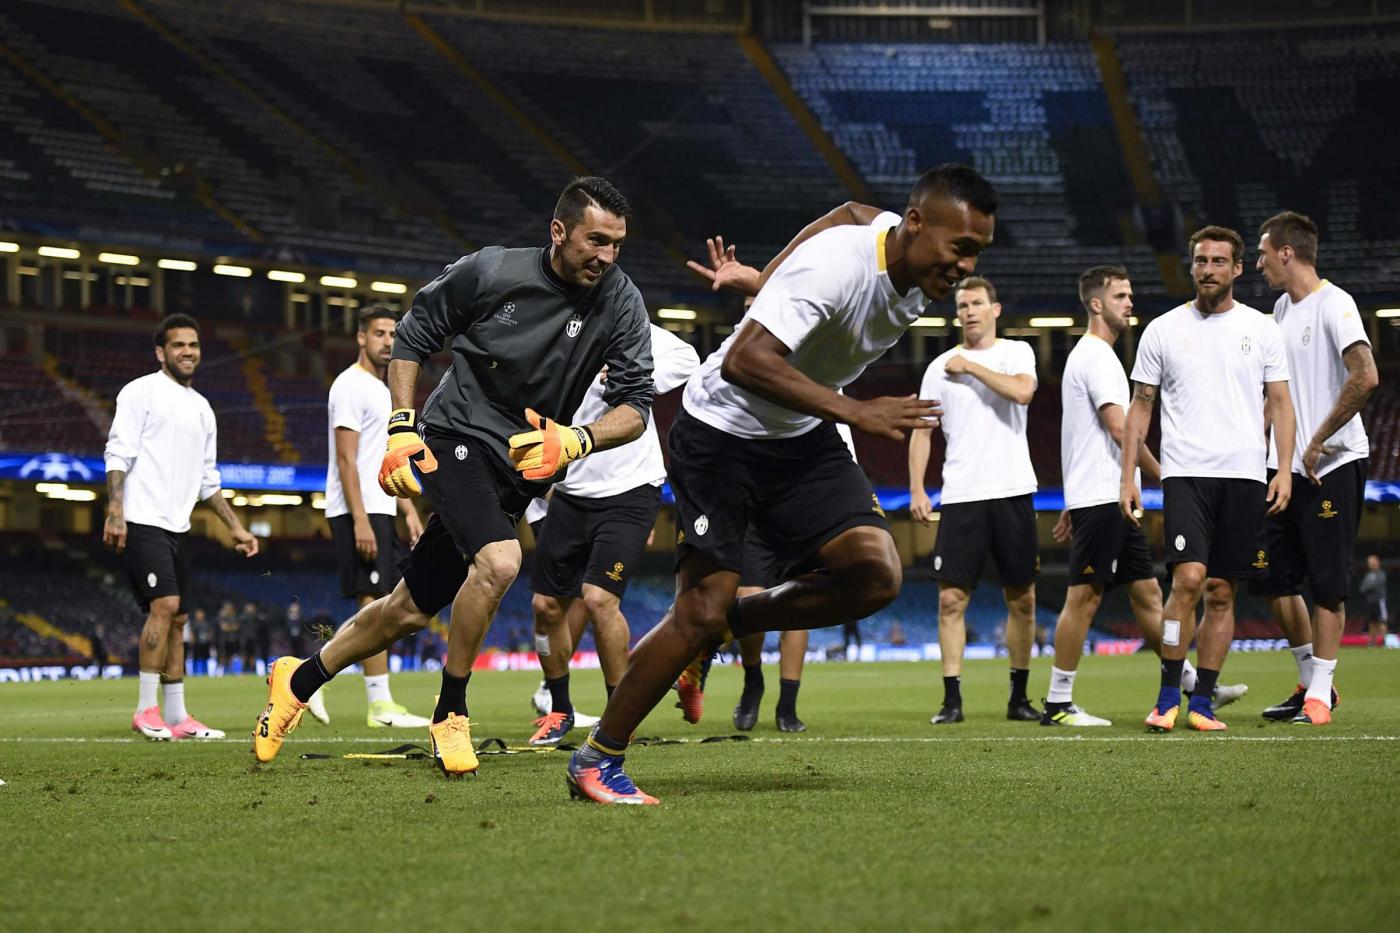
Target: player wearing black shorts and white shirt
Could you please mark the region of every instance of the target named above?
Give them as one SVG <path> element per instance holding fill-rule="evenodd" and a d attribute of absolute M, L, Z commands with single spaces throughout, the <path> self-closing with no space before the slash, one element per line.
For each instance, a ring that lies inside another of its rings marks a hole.
<path fill-rule="evenodd" d="M 655 422 L 648 416 L 646 431 L 637 440 L 572 464 L 553 490 L 543 525 L 538 532 L 532 579 L 536 647 L 550 695 L 550 709 L 536 720 L 531 746 L 557 745 L 576 724 L 569 689 L 569 662 L 576 642 L 567 621 L 574 602 L 582 601 L 592 621 L 605 683 L 609 692 L 621 677 L 627 662 L 631 631 L 619 605 L 652 532 L 666 473 Z M 693 347 L 663 328 L 651 324 L 650 333 L 655 393 L 661 395 L 681 387 L 700 364 Z M 571 423 L 591 423 L 607 409 L 604 394 L 608 376 L 603 374 L 585 396 Z"/>
<path fill-rule="evenodd" d="M 1329 724 L 1336 695 L 1332 685 L 1345 618 L 1345 605 L 1367 474 L 1369 443 L 1359 412 L 1379 381 L 1369 339 L 1355 302 L 1348 293 L 1317 275 L 1318 229 L 1309 217 L 1284 211 L 1261 225 L 1258 267 L 1272 287 L 1284 290 L 1274 306 L 1274 319 L 1282 335 L 1290 376 L 1290 390 L 1296 414 L 1296 441 L 1291 465 L 1293 495 L 1286 510 L 1268 520 L 1269 575 L 1253 588 L 1270 597 L 1271 612 L 1288 639 L 1298 665 L 1298 687 L 1291 697 L 1263 711 L 1266 719 L 1316 725 Z M 1301 594 L 1304 581 L 1309 584 L 1315 606 L 1311 621 Z M 1281 468 L 1276 449 L 1270 448 L 1268 466 L 1272 472 Z"/>
<path fill-rule="evenodd" d="M 235 550 L 251 558 L 258 552 L 258 543 L 233 513 L 223 495 L 216 463 L 217 431 L 215 416 L 206 399 L 190 385 L 201 358 L 198 323 L 188 315 L 176 314 L 162 319 L 154 334 L 155 355 L 161 369 L 124 385 L 118 396 L 104 455 L 109 499 L 103 534 L 104 543 L 124 555 L 129 581 L 146 616 L 139 647 L 139 699 L 131 728 L 152 740 L 224 738 L 224 731 L 210 728 L 186 712 L 184 700 L 184 626 L 187 619 L 191 580 L 184 545 L 193 506 L 201 500 L 212 508 L 231 533 Z M 156 692 L 162 684 L 165 706 L 163 719 Z"/>
<path fill-rule="evenodd" d="M 936 358 L 925 371 L 920 397 L 940 399 L 945 410 L 941 425 L 947 443 L 939 526 L 933 558 L 934 577 L 939 580 L 939 635 L 944 691 L 942 709 L 930 720 L 935 724 L 963 722 L 960 676 L 966 639 L 965 613 L 989 550 L 1000 574 L 1008 615 L 1005 631 L 1011 671 L 1007 719 L 1039 722 L 1041 715 L 1027 698 L 1030 651 L 1034 637 L 1035 581 L 1039 565 L 1033 498 L 1037 483 L 1026 439 L 1027 409 L 1036 387 L 1034 350 L 1026 342 L 998 339 L 995 325 L 1001 309 L 993 285 L 983 278 L 970 278 L 958 283 L 956 304 L 964 342 Z M 932 442 L 926 432 L 911 435 L 908 459 L 912 517 L 926 526 L 932 522 L 932 504 L 923 486 Z"/>
<path fill-rule="evenodd" d="M 978 254 L 992 241 L 996 195 L 990 184 L 969 167 L 945 165 L 926 173 L 915 187 L 903 216 L 891 214 L 868 227 L 848 226 L 823 230 L 795 248 L 766 283 L 733 335 L 690 377 L 681 412 L 669 433 L 670 471 L 679 525 L 675 608 L 641 641 L 589 741 L 571 759 L 567 776 L 574 794 L 599 802 L 656 803 L 627 779 L 622 760 L 630 737 L 699 651 L 754 632 L 827 626 L 866 616 L 896 598 L 902 581 L 899 555 L 868 480 L 849 455 L 832 422 L 899 440 L 908 429 L 929 429 L 937 404 L 910 398 L 853 399 L 839 393 L 900 338 L 921 312 L 926 298 L 940 298 L 974 269 Z M 749 525 L 756 525 L 786 563 L 820 565 L 822 571 L 800 574 L 781 586 L 735 601 Z"/>
<path fill-rule="evenodd" d="M 550 226 L 550 246 L 527 249 L 485 248 L 458 260 L 419 292 L 397 331 L 387 378 L 393 406 L 387 448 L 379 474 L 381 488 L 398 496 L 429 494 L 436 511 L 400 569 L 404 577 L 389 595 L 367 605 L 310 660 L 280 659 L 274 666 L 267 705 L 254 726 L 254 751 L 259 761 L 272 761 L 313 692 L 348 665 L 378 653 L 406 634 L 422 629 L 443 607 L 452 606 L 447 655 L 429 737 L 436 763 L 448 777 L 474 772 L 479 766 L 468 725 L 467 682 L 497 606 L 519 571 L 522 556 L 515 525 L 532 499 L 542 496 L 568 463 L 642 436 L 653 395 L 649 324 L 641 294 L 615 262 L 627 232 L 628 203 L 606 179 L 576 178 L 561 193 Z M 425 404 L 419 427 L 412 405 L 422 362 L 447 344 L 454 362 Z M 572 426 L 552 420 L 575 412 L 604 365 L 608 368 L 604 415 L 589 425 Z"/>
<path fill-rule="evenodd" d="M 386 441 L 391 399 L 383 378 L 390 360 L 399 313 L 377 305 L 360 310 L 356 338 L 359 349 L 357 362 L 338 374 L 328 395 L 328 457 L 325 514 L 330 527 L 343 596 L 357 601 L 360 608 L 392 591 L 399 579 L 398 562 L 405 554 L 395 526 L 395 513 L 404 511 L 411 543 L 416 543 L 424 528 L 411 501 L 390 496 L 379 487 L 377 475 Z M 389 683 L 388 651 L 384 651 L 362 661 L 368 706 L 367 725 L 372 728 L 423 728 L 430 722 L 394 701 Z M 320 722 L 330 723 L 321 691 L 317 691 L 308 702 L 308 709 Z"/>
<path fill-rule="evenodd" d="M 1294 416 L 1287 383 L 1289 372 L 1279 330 L 1265 315 L 1234 300 L 1232 283 L 1242 270 L 1243 242 L 1234 230 L 1209 225 L 1193 234 L 1189 245 L 1197 298 L 1152 320 L 1142 334 L 1132 375 L 1136 387 L 1124 434 L 1120 508 L 1136 526 L 1142 500 L 1136 478 L 1138 456 L 1159 390 L 1163 401 L 1161 454 L 1165 548 L 1172 585 L 1163 620 L 1162 677 L 1158 701 L 1145 722 L 1151 731 L 1170 732 L 1179 714 L 1182 666 L 1194 633 L 1197 607 L 1204 593 L 1208 603 L 1198 651 L 1198 683 L 1189 705 L 1188 726 L 1206 732 L 1226 728 L 1215 716 L 1211 699 L 1233 630 L 1233 603 L 1239 579 L 1263 576 L 1268 566 L 1264 529 L 1266 514 L 1281 512 L 1288 504 L 1292 484 L 1286 472 L 1266 483 L 1265 419 L 1280 429 L 1282 454 L 1291 459 Z"/>

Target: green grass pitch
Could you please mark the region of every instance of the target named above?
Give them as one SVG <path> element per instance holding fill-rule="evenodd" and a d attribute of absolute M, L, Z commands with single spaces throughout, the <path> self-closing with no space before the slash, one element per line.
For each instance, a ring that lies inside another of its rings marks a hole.
<path fill-rule="evenodd" d="M 610 809 L 567 799 L 563 752 L 486 757 L 477 777 L 449 783 L 423 761 L 300 760 L 301 752 L 373 751 L 426 736 L 365 728 L 362 680 L 346 675 L 329 686 L 332 727 L 306 720 L 271 766 L 254 767 L 245 737 L 266 693 L 255 677 L 188 681 L 189 708 L 231 736 L 218 743 L 150 743 L 129 733 L 135 681 L 0 686 L 0 929 L 595 929 L 1400 930 L 1400 652 L 1349 650 L 1338 667 L 1342 704 L 1330 729 L 1264 724 L 1258 712 L 1293 689 L 1293 661 L 1286 653 L 1234 654 L 1223 679 L 1250 683 L 1249 696 L 1223 711 L 1228 734 L 1149 736 L 1140 724 L 1157 690 L 1153 657 L 1085 658 L 1076 694 L 1081 706 L 1115 721 L 1113 728 L 1069 731 L 1004 721 L 1005 662 L 972 662 L 965 676 L 966 724 L 935 728 L 927 723 L 939 700 L 938 670 L 931 664 L 830 664 L 809 666 L 799 705 L 808 733 L 782 736 L 771 725 L 778 675 L 770 669 L 762 718 L 750 741 L 634 748 L 628 770 L 663 806 Z M 478 673 L 470 690 L 475 737 L 499 736 L 519 745 L 529 735 L 531 673 Z M 645 723 L 642 734 L 692 738 L 727 734 L 742 677 L 735 667 L 711 675 L 704 722 L 688 727 L 668 702 Z M 437 678 L 407 674 L 394 680 L 395 698 L 426 714 Z M 603 704 L 600 675 L 581 671 L 574 691 L 581 709 L 597 713 Z M 1043 695 L 1049 661 L 1032 670 L 1033 697 Z"/>

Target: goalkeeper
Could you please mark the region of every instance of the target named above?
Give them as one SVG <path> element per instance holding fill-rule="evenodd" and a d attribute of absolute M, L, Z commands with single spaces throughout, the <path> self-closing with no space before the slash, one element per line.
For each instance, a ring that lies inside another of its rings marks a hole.
<path fill-rule="evenodd" d="M 252 743 L 259 762 L 272 760 L 312 693 L 342 669 L 425 627 L 432 616 L 451 604 L 450 634 L 439 699 L 429 730 L 435 760 L 446 775 L 460 775 L 477 769 L 468 722 L 467 687 L 473 664 L 495 612 L 522 564 L 515 524 L 532 499 L 543 496 L 571 461 L 642 436 L 654 392 L 648 315 L 639 291 L 615 263 L 626 235 L 630 209 L 624 197 L 604 179 L 576 178 L 561 193 L 550 226 L 550 246 L 515 250 L 490 246 L 457 261 L 419 292 L 399 327 L 387 379 L 394 408 L 380 483 L 393 496 L 429 495 L 435 512 L 412 551 L 400 565 L 404 578 L 390 594 L 365 606 L 317 654 L 305 660 L 282 658 L 273 665 L 268 703 L 256 723 Z M 412 407 L 421 365 L 447 342 L 453 363 L 416 418 Z M 561 425 L 551 419 L 574 413 L 602 367 L 608 367 L 604 414 L 589 425 Z"/>

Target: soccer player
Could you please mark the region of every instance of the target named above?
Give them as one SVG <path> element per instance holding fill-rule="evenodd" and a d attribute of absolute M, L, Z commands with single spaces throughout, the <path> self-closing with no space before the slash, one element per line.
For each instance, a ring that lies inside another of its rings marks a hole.
<path fill-rule="evenodd" d="M 1161 456 L 1166 554 L 1172 585 L 1162 624 L 1162 673 L 1158 700 L 1145 722 L 1151 732 L 1170 732 L 1180 711 L 1182 669 L 1196 626 L 1196 609 L 1208 589 L 1218 611 L 1208 612 L 1198 650 L 1198 680 L 1188 708 L 1188 726 L 1204 732 L 1227 728 L 1213 713 L 1212 695 L 1229 646 L 1238 580 L 1262 576 L 1268 566 L 1264 532 L 1266 515 L 1283 512 L 1291 495 L 1291 475 L 1285 471 L 1266 478 L 1266 421 L 1276 426 L 1281 459 L 1292 462 L 1294 415 L 1288 387 L 1288 366 L 1278 327 L 1265 315 L 1233 299 L 1233 282 L 1242 273 L 1243 242 L 1237 231 L 1208 225 L 1190 237 L 1190 257 L 1197 298 L 1151 321 L 1142 335 L 1132 376 L 1136 387 L 1124 430 L 1120 507 L 1125 517 L 1138 527 L 1142 500 L 1137 478 L 1139 453 L 1160 390 L 1163 402 Z"/>
<path fill-rule="evenodd" d="M 569 663 L 575 643 L 566 618 L 576 601 L 581 600 L 593 621 L 600 661 L 609 695 L 623 673 L 630 643 L 630 628 L 621 610 L 621 600 L 654 526 L 666 472 L 655 424 L 649 415 L 642 437 L 571 465 L 553 490 L 535 554 L 533 579 L 536 646 L 551 698 L 550 711 L 537 719 L 531 746 L 555 746 L 574 728 L 575 720 L 569 689 Z M 649 325 L 655 391 L 658 396 L 682 386 L 699 364 L 699 357 L 690 345 L 660 326 Z M 603 396 L 611 377 L 605 372 L 593 383 L 573 418 L 573 423 L 589 424 L 608 409 Z"/>
<path fill-rule="evenodd" d="M 1387 579 L 1378 554 L 1370 554 L 1366 560 L 1367 571 L 1363 576 L 1359 588 L 1366 607 L 1365 614 L 1368 627 L 1368 642 L 1373 642 L 1376 647 L 1384 647 L 1389 618 L 1387 602 Z M 1335 706 L 1335 695 L 1332 704 Z"/>
<path fill-rule="evenodd" d="M 192 508 L 200 500 L 211 507 L 231 533 L 234 549 L 250 558 L 258 553 L 258 540 L 244 528 L 223 495 L 216 463 L 216 420 L 209 403 L 190 384 L 202 358 L 198 323 L 186 314 L 165 316 L 154 332 L 155 357 L 161 369 L 126 384 L 117 395 L 116 410 L 105 449 L 108 502 L 102 541 L 124 555 L 128 578 L 146 616 L 139 645 L 139 695 L 131 728 L 152 740 L 224 738 L 225 732 L 205 725 L 187 711 L 184 699 L 184 632 L 192 583 L 184 546 Z M 165 702 L 163 718 L 157 695 L 158 686 Z"/>
<path fill-rule="evenodd" d="M 1005 631 L 1010 664 L 1009 720 L 1040 721 L 1041 715 L 1027 698 L 1030 652 L 1034 638 L 1035 580 L 1039 565 L 1033 496 L 1037 483 L 1026 438 L 1027 410 L 1037 386 L 1034 351 L 1028 342 L 998 339 L 995 325 L 1001 311 L 993 284 L 974 276 L 957 284 L 956 305 L 963 336 L 962 344 L 940 355 L 927 367 L 920 390 L 921 397 L 940 399 L 944 408 L 942 427 L 946 443 L 940 523 L 933 556 L 934 577 L 939 581 L 939 635 L 945 699 L 932 724 L 964 722 L 960 684 L 966 636 L 966 609 L 979 581 L 988 549 L 1000 574 L 1008 615 Z M 911 517 L 925 525 L 932 523 L 933 507 L 923 485 L 932 442 L 927 432 L 911 434 L 908 457 Z"/>
<path fill-rule="evenodd" d="M 1282 335 L 1296 420 L 1296 436 L 1291 463 L 1271 448 L 1268 464 L 1271 474 L 1292 473 L 1292 494 L 1286 508 L 1268 521 L 1269 576 L 1253 588 L 1270 597 L 1271 612 L 1290 642 L 1299 669 L 1299 686 L 1290 698 L 1263 711 L 1265 719 L 1315 725 L 1329 724 L 1336 695 L 1332 686 L 1345 620 L 1344 601 L 1349 590 L 1352 556 L 1361 516 L 1369 452 L 1368 439 L 1359 412 L 1378 383 L 1377 369 L 1363 322 L 1353 298 L 1345 291 L 1317 274 L 1318 229 L 1309 217 L 1287 210 L 1261 224 L 1257 266 L 1271 287 L 1283 290 L 1274 307 L 1274 320 Z M 1314 605 L 1311 621 L 1301 594 L 1304 580 L 1310 584 Z M 1279 448 L 1279 431 L 1274 431 L 1274 448 Z"/>
<path fill-rule="evenodd" d="M 845 226 L 824 230 L 795 248 L 762 289 L 736 330 L 687 383 L 682 409 L 668 436 L 678 521 L 677 594 L 672 611 L 639 642 L 598 726 L 569 762 L 567 777 L 573 795 L 603 803 L 653 804 L 657 799 L 638 790 L 622 768 L 629 737 L 699 651 L 754 632 L 822 627 L 869 615 L 895 599 L 903 582 L 899 556 L 869 481 L 850 456 L 832 422 L 844 422 L 859 430 L 901 441 L 905 431 L 931 428 L 940 409 L 935 402 L 909 397 L 860 400 L 838 393 L 900 338 L 929 298 L 940 299 L 975 268 L 978 256 L 993 238 L 997 200 L 994 188 L 971 168 L 945 164 L 926 173 L 914 187 L 903 217 L 891 213 L 870 226 Z M 744 542 L 750 522 L 758 527 L 786 563 L 805 571 L 775 588 L 736 601 Z"/>
<path fill-rule="evenodd" d="M 602 177 L 583 177 L 568 183 L 555 206 L 548 247 L 511 249 L 491 246 L 457 260 L 418 293 L 398 329 L 387 376 L 393 408 L 380 486 L 398 496 L 430 495 L 436 511 L 401 567 L 403 577 L 390 594 L 367 605 L 310 659 L 281 658 L 273 665 L 268 703 L 256 722 L 252 744 L 258 761 L 272 760 L 312 694 L 340 670 L 386 649 L 401 637 L 422 629 L 443 607 L 452 606 L 447 655 L 429 736 L 434 760 L 448 777 L 474 772 L 479 765 L 470 737 L 467 692 L 472 666 L 498 605 L 519 571 L 522 554 L 514 526 L 532 499 L 544 495 L 559 471 L 587 454 L 627 443 L 643 434 L 653 394 L 649 322 L 641 294 L 615 263 L 626 235 L 630 208 L 624 197 Z M 428 399 L 420 425 L 411 405 L 423 361 L 443 347 L 449 341 L 453 365 Z M 608 366 L 604 414 L 588 425 L 567 425 L 553 420 L 574 413 L 604 365 Z"/>
<path fill-rule="evenodd" d="M 424 528 L 410 499 L 392 497 L 379 488 L 377 474 L 386 442 L 391 399 L 384 379 L 391 356 L 399 314 L 381 305 L 361 309 L 356 336 L 359 351 L 357 361 L 338 375 L 330 389 L 328 403 L 329 439 L 325 514 L 330 527 L 343 596 L 356 600 L 360 609 L 392 590 L 399 580 L 398 561 L 404 554 L 395 524 L 396 510 L 404 513 L 411 543 L 416 543 Z M 366 658 L 362 664 L 368 705 L 367 725 L 372 728 L 423 728 L 430 722 L 394 701 L 389 683 L 388 651 Z M 308 702 L 310 713 L 324 723 L 330 722 L 320 690 Z"/>

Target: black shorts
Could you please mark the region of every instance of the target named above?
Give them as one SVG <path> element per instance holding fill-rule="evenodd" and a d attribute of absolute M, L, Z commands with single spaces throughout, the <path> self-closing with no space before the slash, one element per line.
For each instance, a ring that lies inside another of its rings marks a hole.
<path fill-rule="evenodd" d="M 1124 517 L 1118 503 L 1108 503 L 1070 510 L 1072 532 L 1068 582 L 1072 585 L 1098 583 L 1107 588 L 1156 577 L 1145 534 Z"/>
<path fill-rule="evenodd" d="M 1178 563 L 1197 562 L 1205 564 L 1208 576 L 1231 580 L 1260 578 L 1267 574 L 1269 565 L 1265 533 L 1267 487 L 1265 483 L 1249 479 L 1210 477 L 1171 477 L 1163 480 L 1164 539 L 1168 573 Z"/>
<path fill-rule="evenodd" d="M 380 597 L 392 591 L 400 577 L 397 564 L 404 558 L 404 548 L 397 534 L 394 515 L 372 514 L 367 515 L 377 546 L 375 561 L 365 561 L 355 547 L 353 515 L 347 514 L 328 518 L 341 587 L 341 595 L 348 598 L 364 596 Z"/>
<path fill-rule="evenodd" d="M 942 505 L 933 558 L 934 578 L 951 585 L 973 589 L 978 585 L 987 553 L 991 553 L 1004 587 L 1019 587 L 1034 583 L 1039 569 L 1038 544 L 1032 493 L 1017 496 Z"/>
<path fill-rule="evenodd" d="M 750 527 L 746 536 L 741 559 L 740 580 L 740 587 L 760 587 L 766 589 L 779 585 L 787 578 L 787 570 L 779 560 L 773 549 L 757 529 Z"/>
<path fill-rule="evenodd" d="M 128 522 L 124 562 L 130 584 L 143 612 L 149 613 L 153 599 L 175 595 L 181 598 L 181 604 L 177 614 L 187 612 L 184 600 L 192 596 L 190 568 L 184 552 L 185 533 L 175 533 L 156 526 Z"/>
<path fill-rule="evenodd" d="M 647 484 L 611 497 L 587 498 L 555 492 L 538 539 L 533 574 L 533 593 L 558 598 L 579 597 L 582 584 L 595 585 L 621 598 L 643 554 L 659 508 L 660 488 Z"/>
<path fill-rule="evenodd" d="M 423 486 L 435 509 L 413 550 L 398 564 L 405 583 L 418 609 L 432 616 L 453 601 L 477 552 L 488 543 L 516 539 L 516 525 L 532 499 L 543 496 L 551 484 L 526 481 L 480 439 L 429 435 L 424 440 L 438 462 L 438 470 L 422 475 Z"/>
<path fill-rule="evenodd" d="M 1322 477 L 1320 486 L 1314 486 L 1304 475 L 1294 474 L 1290 503 L 1283 513 L 1267 518 L 1268 578 L 1251 584 L 1251 593 L 1267 597 L 1301 595 L 1304 581 L 1309 583 L 1314 601 L 1326 606 L 1344 602 L 1350 590 L 1353 551 L 1359 527 L 1368 462 L 1363 459 L 1344 464 Z"/>
<path fill-rule="evenodd" d="M 677 565 L 693 550 L 702 553 L 726 570 L 741 572 L 746 539 L 751 523 L 771 546 L 777 559 L 787 567 L 811 562 L 821 547 L 849 528 L 868 525 L 889 531 L 888 523 L 865 474 L 854 461 L 833 424 L 826 422 L 795 438 L 753 439 L 734 436 L 697 420 L 682 408 L 669 433 L 670 481 L 675 494 L 678 530 Z"/>

